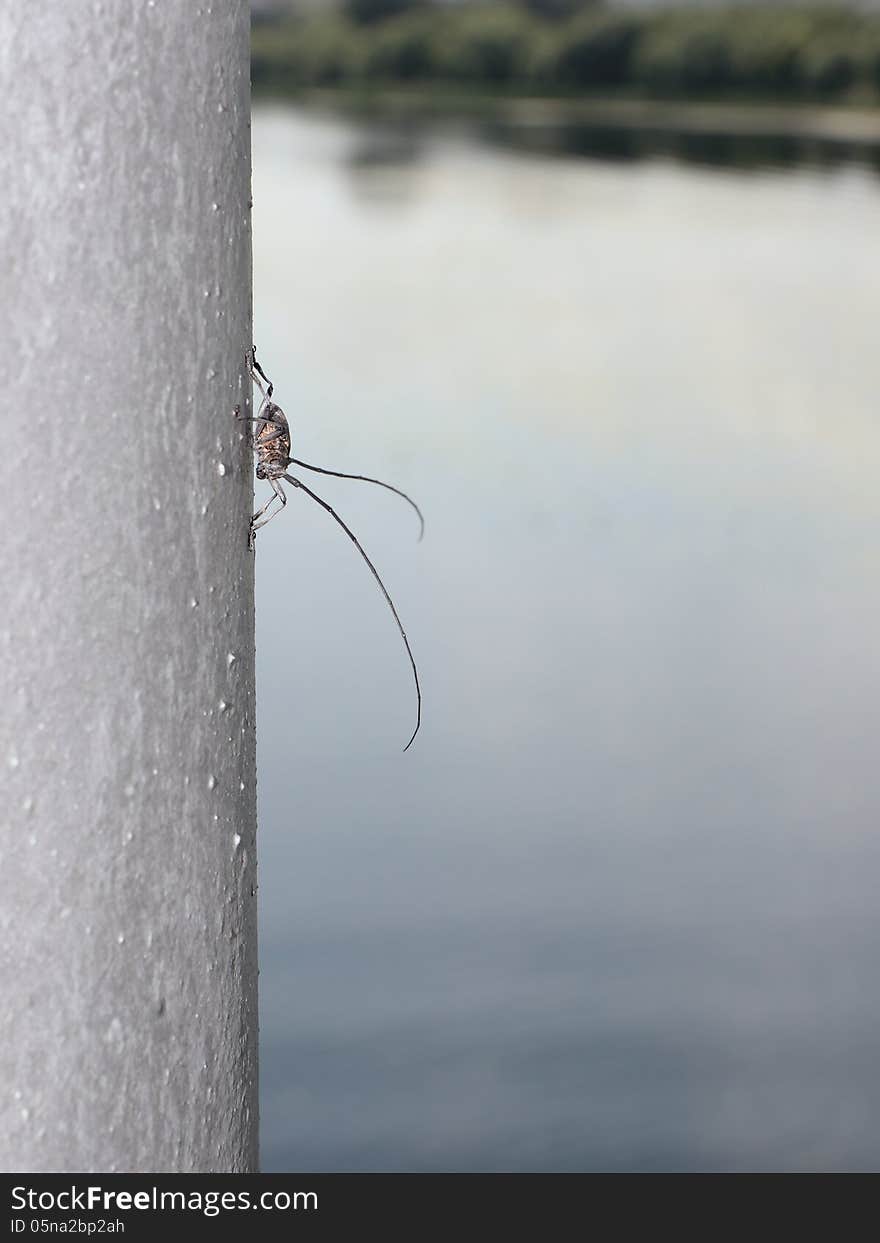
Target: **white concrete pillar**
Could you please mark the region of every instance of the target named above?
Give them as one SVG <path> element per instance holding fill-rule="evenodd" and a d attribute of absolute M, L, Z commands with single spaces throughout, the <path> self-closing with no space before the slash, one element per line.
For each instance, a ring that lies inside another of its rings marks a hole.
<path fill-rule="evenodd" d="M 246 0 L 8 0 L 0 8 L 0 176 L 0 367 L 4 408 L 0 481 L 0 1168 L 9 1171 L 249 1171 L 257 1164 L 255 793 L 253 559 L 247 548 L 253 463 L 231 409 L 249 398 L 243 356 L 251 340 L 249 6 Z"/>

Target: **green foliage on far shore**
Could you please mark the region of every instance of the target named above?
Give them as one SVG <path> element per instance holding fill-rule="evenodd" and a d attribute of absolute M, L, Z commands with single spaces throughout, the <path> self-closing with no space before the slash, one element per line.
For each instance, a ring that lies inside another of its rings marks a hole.
<path fill-rule="evenodd" d="M 405 0 L 385 0 L 385 7 L 350 0 L 348 13 L 326 13 L 254 26 L 251 67 L 255 88 L 293 89 L 330 86 L 359 87 L 433 84 L 518 93 L 580 95 L 618 90 L 660 97 L 747 97 L 826 101 L 846 99 L 874 101 L 880 92 L 880 17 L 841 8 L 737 7 L 726 9 L 667 9 L 636 12 L 592 6 L 569 13 L 565 3 L 493 3 L 438 7 Z"/>

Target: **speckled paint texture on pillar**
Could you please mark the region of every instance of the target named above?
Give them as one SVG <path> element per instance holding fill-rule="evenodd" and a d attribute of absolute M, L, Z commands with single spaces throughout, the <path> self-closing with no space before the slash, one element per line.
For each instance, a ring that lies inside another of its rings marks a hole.
<path fill-rule="evenodd" d="M 8 1171 L 245 1171 L 257 1168 L 256 933 L 253 558 L 246 545 L 252 500 L 252 458 L 232 408 L 251 400 L 243 358 L 251 337 L 249 6 L 241 0 L 66 0 L 62 5 L 6 4 L 0 10 L 0 79 L 4 88 L 1 341 L 6 449 L 0 457 L 2 536 L 0 799 L 0 1167 Z"/>

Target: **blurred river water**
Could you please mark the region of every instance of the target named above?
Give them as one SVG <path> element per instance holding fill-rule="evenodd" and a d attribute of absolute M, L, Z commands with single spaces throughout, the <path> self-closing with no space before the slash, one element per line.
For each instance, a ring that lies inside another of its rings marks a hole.
<path fill-rule="evenodd" d="M 880 1165 L 880 763 L 880 441 L 877 322 L 880 287 L 880 182 L 868 166 L 721 167 L 593 151 L 593 158 L 494 145 L 461 128 L 409 130 L 262 104 L 253 117 L 256 341 L 305 461 L 386 479 L 412 493 L 427 514 L 425 541 L 405 504 L 369 485 L 303 476 L 356 530 L 395 599 L 420 664 L 424 728 L 405 756 L 415 708 L 406 656 L 385 603 L 345 535 L 301 493 L 257 538 L 263 1167 L 268 1170 L 870 1170 Z"/>

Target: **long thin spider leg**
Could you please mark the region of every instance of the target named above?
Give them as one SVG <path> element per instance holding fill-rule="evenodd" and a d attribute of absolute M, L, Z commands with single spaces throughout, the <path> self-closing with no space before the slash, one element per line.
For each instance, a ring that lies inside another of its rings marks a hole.
<path fill-rule="evenodd" d="M 255 430 L 253 438 L 253 447 L 258 448 L 262 447 L 280 439 L 289 433 L 287 428 L 274 424 L 268 424 L 261 429 Z M 272 426 L 276 429 L 267 435 L 263 434 L 268 426 Z"/>
<path fill-rule="evenodd" d="M 236 421 L 269 424 L 283 429 L 284 425 L 275 415 L 273 410 L 280 409 L 273 405 L 264 394 L 256 415 L 248 415 L 241 413 L 241 407 L 237 404 L 233 409 L 233 416 Z"/>
<path fill-rule="evenodd" d="M 289 434 L 287 426 L 274 419 L 270 419 L 263 416 L 245 416 L 237 415 L 237 421 L 247 421 L 261 425 L 254 428 L 252 443 L 254 448 L 267 445 Z M 265 434 L 269 428 L 273 429 L 269 435 Z"/>
<path fill-rule="evenodd" d="M 419 519 L 420 525 L 419 542 L 423 538 L 425 526 L 424 518 L 418 505 L 405 493 L 401 490 L 380 480 L 374 478 L 334 471 L 308 464 L 298 459 L 290 459 L 293 464 L 317 473 L 340 478 L 363 481 L 378 485 L 396 494 L 406 501 L 415 511 Z"/>
<path fill-rule="evenodd" d="M 246 365 L 250 378 L 259 390 L 264 403 L 269 399 L 261 381 L 255 370 L 255 360 L 252 349 L 246 355 Z"/>
<path fill-rule="evenodd" d="M 391 611 L 403 640 L 412 669 L 417 696 L 417 722 L 412 735 L 403 750 L 407 752 L 420 728 L 421 712 L 421 692 L 416 664 L 404 629 L 394 604 L 378 572 L 355 535 L 343 520 L 331 506 L 295 477 L 285 473 L 282 477 L 293 486 L 301 489 L 327 512 L 346 533 L 357 549 L 373 575 Z"/>
<path fill-rule="evenodd" d="M 244 421 L 262 425 L 254 429 L 252 447 L 256 449 L 276 441 L 288 434 L 287 424 L 278 419 L 272 412 L 250 416 L 242 415 L 236 407 L 235 417 L 237 421 Z M 264 434 L 270 427 L 274 429 L 269 435 Z"/>
<path fill-rule="evenodd" d="M 269 400 L 272 396 L 274 388 L 256 358 L 256 348 L 253 344 L 251 348 L 246 355 L 246 363 L 249 373 L 259 389 L 265 400 Z M 266 384 L 268 391 L 264 390 L 259 378 L 260 376 Z"/>
<path fill-rule="evenodd" d="M 278 427 L 284 427 L 284 425 L 278 417 L 272 413 L 258 413 L 252 416 L 244 415 L 239 412 L 239 408 L 235 408 L 234 417 L 239 421 L 261 422 Z"/>
<path fill-rule="evenodd" d="M 271 522 L 273 517 L 276 517 L 287 504 L 287 498 L 283 489 L 276 479 L 270 479 L 270 483 L 275 494 L 268 499 L 265 504 L 251 519 L 251 531 L 257 531 L 261 527 L 265 527 L 267 522 Z M 273 501 L 281 501 L 281 505 L 274 513 L 270 513 L 266 519 L 262 517 Z M 261 522 L 257 522 L 257 518 L 263 518 Z"/>
<path fill-rule="evenodd" d="M 267 421 L 263 416 L 248 416 L 235 414 L 236 421 L 249 422 L 261 425 L 255 428 L 253 432 L 255 439 L 265 427 L 270 426 Z"/>
<path fill-rule="evenodd" d="M 278 498 L 277 492 L 273 491 L 273 493 L 259 510 L 255 512 L 251 520 L 251 528 L 254 529 L 255 525 L 258 526 L 264 525 L 264 523 L 258 521 Z"/>
<path fill-rule="evenodd" d="M 253 355 L 253 361 L 255 370 L 263 380 L 267 387 L 266 398 L 271 400 L 274 390 L 274 384 L 269 380 L 261 366 L 256 359 L 255 349 Z"/>
<path fill-rule="evenodd" d="M 258 529 L 264 526 L 274 518 L 286 506 L 287 497 L 277 480 L 271 479 L 269 481 L 273 489 L 273 494 L 262 508 L 255 513 L 251 521 L 249 536 L 249 547 L 253 548 L 255 544 L 255 534 Z M 275 500 L 280 500 L 281 504 L 274 512 L 270 513 L 266 517 L 262 517 Z"/>
<path fill-rule="evenodd" d="M 283 424 L 278 419 L 273 416 L 264 414 L 259 414 L 252 416 L 237 414 L 235 416 L 238 421 L 242 421 L 267 424 L 274 427 L 283 428 Z"/>
<path fill-rule="evenodd" d="M 254 438 L 255 447 L 261 447 L 269 444 L 284 437 L 288 432 L 286 428 L 277 427 L 270 435 L 266 435 L 262 432 L 256 434 Z"/>

